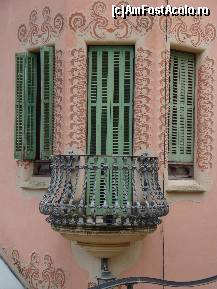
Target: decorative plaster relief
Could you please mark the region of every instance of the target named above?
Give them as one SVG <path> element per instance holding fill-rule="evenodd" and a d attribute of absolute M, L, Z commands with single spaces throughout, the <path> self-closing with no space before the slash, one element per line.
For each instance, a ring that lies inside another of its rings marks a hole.
<path fill-rule="evenodd" d="M 29 18 L 29 23 L 28 25 L 24 24 L 20 25 L 18 29 L 18 40 L 23 44 L 35 45 L 48 43 L 51 39 L 59 37 L 62 32 L 64 28 L 64 18 L 61 13 L 56 14 L 52 21 L 51 11 L 49 7 L 45 7 L 42 12 L 42 17 L 43 19 L 41 24 L 39 23 L 38 18 L 38 12 L 35 10 L 31 11 Z"/>
<path fill-rule="evenodd" d="M 82 48 L 77 49 L 73 48 L 71 52 L 71 63 L 70 78 L 69 80 L 71 84 L 70 89 L 70 129 L 69 136 L 70 142 L 67 144 L 70 146 L 76 148 L 80 150 L 85 150 L 86 140 L 86 118 L 87 110 L 86 112 L 87 96 L 87 58 L 85 50 Z"/>
<path fill-rule="evenodd" d="M 191 19 L 188 15 L 187 17 L 188 21 L 190 19 L 193 21 L 189 24 L 186 24 L 185 20 L 185 16 L 178 16 L 174 17 L 170 16 L 164 17 L 166 16 L 161 16 L 159 20 L 159 25 L 161 30 L 165 33 L 167 32 L 168 34 L 173 36 L 178 43 L 183 44 L 187 39 L 189 42 L 189 44 L 195 47 L 199 46 L 203 44 L 208 44 L 213 41 L 216 37 L 216 30 L 215 26 L 211 23 L 204 23 L 203 20 L 207 17 L 203 18 L 200 16 L 192 16 Z"/>
<path fill-rule="evenodd" d="M 70 80 L 71 84 L 70 115 L 70 133 L 69 135 L 70 141 L 69 145 L 81 150 L 84 150 L 86 142 L 86 117 L 87 83 L 87 62 L 85 50 L 81 48 L 79 49 L 72 49 L 71 54 L 72 58 L 71 63 L 72 67 L 70 72 L 71 74 Z M 134 150 L 136 151 L 144 148 L 149 148 L 151 144 L 150 141 L 150 133 L 151 129 L 150 125 L 151 111 L 151 101 L 150 94 L 151 90 L 150 86 L 151 78 L 151 66 L 152 62 L 150 58 L 151 56 L 151 51 L 138 47 L 136 54 L 135 91 L 136 95 L 135 100 L 135 140 Z"/>
<path fill-rule="evenodd" d="M 86 16 L 80 12 L 74 13 L 70 15 L 69 21 L 69 25 L 70 29 L 77 33 L 77 32 L 81 34 L 88 33 L 95 39 L 105 39 L 108 35 L 116 38 L 117 39 L 125 39 L 129 37 L 133 34 L 135 37 L 137 33 L 141 36 L 146 34 L 147 32 L 151 30 L 154 22 L 154 17 L 148 16 L 131 17 L 127 17 L 127 19 L 120 18 L 114 19 L 114 23 L 110 24 L 108 18 L 104 15 L 106 14 L 107 6 L 104 2 L 98 1 L 91 6 L 90 12 L 90 18 L 88 21 Z M 123 1 L 118 3 L 117 6 L 124 5 L 128 5 L 128 2 Z"/>
<path fill-rule="evenodd" d="M 214 59 L 206 57 L 203 62 L 200 66 L 198 70 L 197 85 L 198 89 L 197 94 L 197 148 L 196 159 L 197 165 L 202 171 L 212 167 L 213 155 L 213 135 L 214 113 L 213 109 L 214 105 L 214 72 L 215 74 L 214 67 Z"/>
<path fill-rule="evenodd" d="M 130 37 L 137 38 L 142 36 L 152 29 L 154 22 L 154 17 L 149 16 L 139 17 L 129 17 L 126 19 L 119 18 L 111 21 L 106 16 L 107 5 L 103 1 L 98 1 L 93 3 L 90 11 L 90 15 L 86 15 L 80 12 L 73 13 L 69 18 L 69 26 L 71 30 L 77 34 L 77 36 L 87 36 L 91 39 L 95 39 L 99 40 L 106 39 L 117 39 L 115 40 L 127 39 Z M 71 64 L 72 65 L 70 83 L 71 81 L 70 120 L 70 131 L 68 145 L 71 147 L 75 147 L 80 150 L 84 151 L 86 143 L 86 122 L 87 76 L 86 51 L 84 47 L 77 49 L 73 49 L 71 53 L 72 57 Z M 140 53 L 141 63 L 137 62 L 138 71 L 136 74 L 136 85 L 138 94 L 139 94 L 136 106 L 138 115 L 142 116 L 145 115 L 144 122 L 141 123 L 141 120 L 137 121 L 138 129 L 138 141 L 134 149 L 139 149 L 142 144 L 148 148 L 150 145 L 149 138 L 150 126 L 143 123 L 149 120 L 150 101 L 149 96 L 150 89 L 149 85 L 150 81 L 150 61 L 148 58 L 151 53 L 141 48 L 138 52 L 138 58 Z M 120 2 L 116 5 L 127 5 L 129 2 Z M 140 52 L 143 51 L 144 56 Z M 140 107 L 139 108 L 140 104 L 144 106 Z M 144 78 L 145 83 L 142 82 Z"/>
<path fill-rule="evenodd" d="M 152 64 L 151 55 L 151 50 L 146 50 L 141 47 L 139 47 L 136 52 L 136 56 L 135 79 L 135 96 L 134 109 L 135 137 L 134 150 L 135 152 L 140 150 L 146 148 L 148 149 L 151 145 L 150 140 L 151 128 L 150 124 L 151 114 L 151 95 L 150 97 L 151 89 L 150 85 L 151 81 L 151 68 Z"/>
<path fill-rule="evenodd" d="M 63 51 L 61 50 L 56 50 L 55 53 L 55 68 L 54 97 L 55 95 L 54 102 L 54 143 L 53 148 L 54 154 L 59 154 L 63 153 L 63 107 L 62 102 L 63 104 L 64 83 L 64 70 Z"/>
<path fill-rule="evenodd" d="M 23 279 L 29 284 L 28 288 L 33 289 L 64 289 L 66 280 L 64 271 L 60 268 L 55 268 L 53 265 L 53 261 L 50 255 L 46 254 L 43 259 L 43 265 L 41 265 L 41 261 L 39 255 L 35 251 L 31 255 L 29 264 L 23 264 L 20 259 L 20 256 L 18 250 L 13 250 L 9 256 L 7 251 L 4 248 L 4 252 L 9 261 L 15 268 Z"/>
<path fill-rule="evenodd" d="M 161 52 L 161 57 L 160 55 L 161 60 L 159 64 L 160 66 L 160 107 L 159 128 L 159 146 L 158 144 L 159 150 L 159 167 L 162 168 L 165 164 L 166 166 L 165 162 L 167 162 L 167 152 L 166 154 L 164 153 L 168 151 L 168 125 L 167 120 L 169 119 L 165 116 L 167 116 L 169 112 L 169 68 L 170 54 L 169 50 L 165 50 Z"/>

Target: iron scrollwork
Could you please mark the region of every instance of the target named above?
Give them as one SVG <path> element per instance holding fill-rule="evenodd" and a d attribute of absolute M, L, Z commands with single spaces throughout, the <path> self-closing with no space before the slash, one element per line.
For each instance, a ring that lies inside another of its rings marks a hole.
<path fill-rule="evenodd" d="M 158 158 L 145 155 L 139 156 L 98 156 L 76 155 L 72 154 L 70 155 L 57 155 L 52 157 L 51 168 L 51 181 L 47 192 L 40 203 L 40 212 L 48 216 L 47 220 L 55 228 L 63 228 L 72 229 L 78 227 L 94 227 L 95 230 L 109 225 L 111 229 L 140 228 L 155 229 L 157 225 L 161 222 L 161 217 L 168 213 L 168 205 L 159 184 L 158 177 Z M 100 217 L 101 219 L 100 225 L 96 220 Z"/>

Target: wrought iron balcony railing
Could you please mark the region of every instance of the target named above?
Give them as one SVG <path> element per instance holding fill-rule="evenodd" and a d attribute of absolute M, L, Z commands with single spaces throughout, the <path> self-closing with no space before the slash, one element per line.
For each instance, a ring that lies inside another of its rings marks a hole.
<path fill-rule="evenodd" d="M 68 228 L 91 227 L 95 230 L 108 227 L 112 230 L 118 230 L 130 228 L 140 228 L 155 229 L 160 222 L 160 218 L 168 213 L 168 205 L 159 184 L 158 177 L 158 161 L 156 157 L 150 157 L 146 155 L 138 156 L 98 156 L 76 155 L 60 155 L 52 156 L 51 163 L 51 180 L 50 185 L 40 204 L 40 212 L 48 216 L 47 220 L 54 227 Z"/>

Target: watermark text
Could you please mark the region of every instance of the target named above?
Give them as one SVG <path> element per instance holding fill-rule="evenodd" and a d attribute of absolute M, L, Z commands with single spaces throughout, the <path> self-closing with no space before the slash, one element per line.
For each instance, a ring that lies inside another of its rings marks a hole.
<path fill-rule="evenodd" d="M 137 6 L 125 5 L 115 6 L 117 5 L 112 5 L 112 17 L 117 20 L 117 17 L 121 17 L 125 19 L 129 16 L 144 16 L 148 15 L 155 16 L 203 16 L 209 16 L 210 14 L 210 9 L 206 7 L 198 7 L 196 8 L 185 5 L 183 6 L 177 7 L 169 5 L 164 6 L 162 5 L 158 7 L 153 7 L 146 5 Z"/>

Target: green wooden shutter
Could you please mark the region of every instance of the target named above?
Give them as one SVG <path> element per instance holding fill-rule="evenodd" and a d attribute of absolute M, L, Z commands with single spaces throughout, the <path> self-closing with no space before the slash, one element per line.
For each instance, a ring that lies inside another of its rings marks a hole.
<path fill-rule="evenodd" d="M 98 46 L 89 48 L 89 67 L 88 120 L 88 154 L 99 155 L 128 155 L 132 153 L 132 111 L 133 79 L 133 64 L 134 52 L 132 47 L 104 47 Z"/>
<path fill-rule="evenodd" d="M 114 92 L 111 98 L 111 123 L 110 130 L 112 131 L 112 135 L 110 139 L 110 153 L 114 155 L 132 155 L 132 128 L 133 88 L 133 64 L 134 52 L 132 47 L 128 48 L 128 47 L 119 48 L 113 47 L 113 62 L 114 64 L 112 68 L 113 82 Z M 131 200 L 131 179 L 129 176 L 129 171 L 123 169 L 124 165 L 127 165 L 130 169 L 131 160 L 127 159 L 125 164 L 122 157 L 118 157 L 116 161 L 118 167 L 118 171 L 113 170 L 110 180 L 110 186 L 112 191 L 111 202 L 114 205 L 115 201 L 117 195 L 118 197 L 119 204 L 122 205 L 127 202 L 124 196 L 124 191 L 128 191 L 128 200 Z M 114 160 L 110 159 L 112 163 Z M 127 178 L 128 182 L 125 182 Z"/>
<path fill-rule="evenodd" d="M 16 71 L 16 89 L 15 110 L 15 125 L 14 146 L 14 158 L 17 159 L 21 160 L 23 156 L 23 150 L 24 122 L 24 110 L 25 88 L 25 53 L 19 53 L 15 55 Z"/>
<path fill-rule="evenodd" d="M 26 91 L 25 100 L 25 125 L 24 132 L 25 130 L 24 143 L 24 159 L 29 160 L 33 160 L 35 159 L 36 149 L 36 108 L 37 86 L 37 57 L 36 55 L 32 53 L 28 53 L 26 56 L 26 83 L 25 81 L 26 86 L 25 93 Z"/>
<path fill-rule="evenodd" d="M 36 55 L 29 53 L 17 53 L 16 56 L 16 91 L 15 130 L 15 137 L 14 158 L 21 160 L 31 160 L 35 158 L 36 142 L 35 135 L 36 123 L 35 115 L 36 117 L 36 104 L 37 82 L 37 64 Z"/>
<path fill-rule="evenodd" d="M 43 160 L 49 159 L 52 154 L 53 148 L 53 106 L 54 96 L 53 98 L 54 92 L 54 47 L 42 47 L 40 52 L 41 62 L 41 116 L 40 139 L 40 158 Z"/>
<path fill-rule="evenodd" d="M 195 57 L 193 54 L 174 51 L 171 52 L 170 77 L 170 101 L 169 124 L 169 161 L 172 162 L 184 163 L 193 162 L 194 158 L 194 101 L 195 79 Z"/>
<path fill-rule="evenodd" d="M 91 203 L 93 192 L 97 193 L 96 205 L 102 205 L 106 199 L 106 203 L 110 205 L 115 202 L 115 195 L 119 195 L 119 202 L 123 204 L 123 170 L 113 171 L 112 173 L 113 159 L 104 155 L 116 156 L 121 155 L 130 155 L 132 152 L 132 119 L 133 75 L 133 65 L 134 51 L 132 47 L 123 47 L 98 46 L 89 48 L 89 70 L 88 115 L 88 147 L 87 154 L 102 155 L 102 158 L 98 158 L 98 166 L 106 163 L 109 167 L 110 175 L 101 172 L 101 170 L 89 170 L 88 185 L 88 202 Z M 123 159 L 118 157 L 115 159 L 120 170 L 123 166 Z M 89 167 L 94 163 L 94 157 L 89 159 Z M 118 187 L 115 184 L 119 184 L 117 193 L 113 190 Z M 106 195 L 104 189 L 105 185 L 108 190 Z M 129 189 L 129 198 L 132 197 Z"/>

